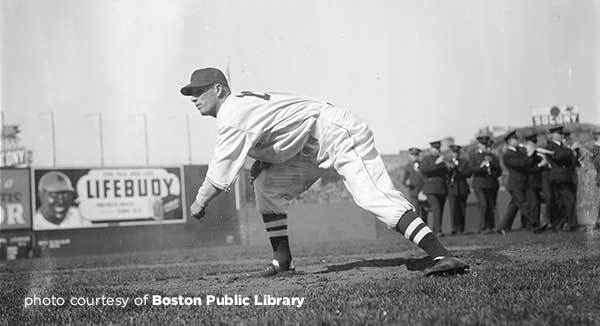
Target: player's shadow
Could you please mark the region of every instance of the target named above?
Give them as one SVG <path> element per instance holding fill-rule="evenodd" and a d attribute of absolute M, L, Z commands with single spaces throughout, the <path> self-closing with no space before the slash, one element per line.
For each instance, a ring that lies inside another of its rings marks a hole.
<path fill-rule="evenodd" d="M 327 266 L 327 270 L 318 272 L 319 273 L 325 273 L 345 271 L 363 267 L 389 267 L 405 265 L 408 271 L 422 271 L 433 264 L 433 261 L 429 256 L 421 258 L 403 258 L 381 259 L 364 260 L 345 264 Z"/>

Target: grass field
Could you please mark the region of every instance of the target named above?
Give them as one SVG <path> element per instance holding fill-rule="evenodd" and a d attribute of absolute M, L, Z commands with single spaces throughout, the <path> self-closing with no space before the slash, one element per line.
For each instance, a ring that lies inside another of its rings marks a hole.
<path fill-rule="evenodd" d="M 291 276 L 268 278 L 247 278 L 245 272 L 265 266 L 270 256 L 268 248 L 227 247 L 84 257 L 28 259 L 0 265 L 0 325 L 87 324 L 141 325 L 228 324 L 251 325 L 441 325 L 600 325 L 600 234 L 596 231 L 535 235 L 525 232 L 514 232 L 507 235 L 468 235 L 443 238 L 443 242 L 471 265 L 471 273 L 454 277 L 424 278 L 421 271 L 431 263 L 430 259 L 406 240 L 333 243 L 319 246 L 294 246 L 294 252 L 298 273 Z M 187 306 L 135 305 L 132 299 L 146 295 L 169 297 L 244 296 L 251 297 L 266 294 L 283 297 L 305 297 L 303 306 L 219 306 L 213 305 Z M 71 297 L 103 297 L 127 297 L 131 300 L 126 307 L 104 306 L 73 306 L 68 302 Z M 62 306 L 25 305 L 25 297 L 62 297 L 68 301 Z"/>

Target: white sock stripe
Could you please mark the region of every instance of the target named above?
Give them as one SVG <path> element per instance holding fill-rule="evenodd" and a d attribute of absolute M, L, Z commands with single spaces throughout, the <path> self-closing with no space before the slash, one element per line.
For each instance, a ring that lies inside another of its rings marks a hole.
<path fill-rule="evenodd" d="M 412 233 L 419 225 L 423 223 L 423 222 L 420 218 L 416 218 L 410 223 L 405 232 L 404 235 L 407 239 L 409 239 Z"/>
<path fill-rule="evenodd" d="M 419 243 L 427 234 L 432 233 L 432 231 L 426 226 L 420 230 L 415 237 L 414 236 L 413 242 L 418 245 Z"/>
<path fill-rule="evenodd" d="M 265 228 L 275 227 L 278 226 L 287 225 L 287 219 L 281 219 L 283 220 L 279 220 L 270 222 L 263 223 L 265 224 Z"/>
<path fill-rule="evenodd" d="M 275 231 L 267 232 L 269 237 L 283 236 L 287 236 L 288 234 L 287 229 L 283 230 L 279 230 Z"/>

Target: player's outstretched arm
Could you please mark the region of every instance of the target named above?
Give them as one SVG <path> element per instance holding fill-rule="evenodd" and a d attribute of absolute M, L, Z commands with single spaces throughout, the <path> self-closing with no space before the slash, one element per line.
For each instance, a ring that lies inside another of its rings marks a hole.
<path fill-rule="evenodd" d="M 220 194 L 222 190 L 216 187 L 211 183 L 205 180 L 202 185 L 199 189 L 197 194 L 196 199 L 190 208 L 191 214 L 194 217 L 198 219 L 204 217 L 205 213 L 205 209 L 210 201 Z"/>

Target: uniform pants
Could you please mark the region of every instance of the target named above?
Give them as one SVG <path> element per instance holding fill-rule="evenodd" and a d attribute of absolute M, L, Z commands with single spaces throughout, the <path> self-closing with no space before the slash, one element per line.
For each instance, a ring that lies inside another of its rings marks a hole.
<path fill-rule="evenodd" d="M 543 176 L 542 181 L 542 193 L 544 198 L 545 206 L 544 210 L 545 220 L 545 224 L 551 225 L 554 218 L 555 211 L 554 208 L 555 201 L 553 195 L 552 187 L 549 180 L 547 176 Z"/>
<path fill-rule="evenodd" d="M 569 219 L 566 221 L 568 226 L 571 227 L 575 227 L 578 225 L 577 206 L 577 185 L 578 179 L 575 178 L 574 183 L 571 188 L 573 199 L 572 211 L 570 215 L 569 214 Z"/>
<path fill-rule="evenodd" d="M 402 193 L 395 189 L 385 167 L 382 159 L 375 147 L 373 134 L 366 124 L 348 110 L 332 106 L 324 109 L 317 120 L 312 135 L 317 144 L 316 151 L 302 151 L 288 161 L 278 164 L 274 164 L 260 173 L 254 181 L 254 185 L 258 209 L 261 214 L 286 214 L 291 201 L 307 189 L 322 176 L 325 170 L 332 168 L 340 175 L 347 189 L 358 206 L 372 213 L 390 228 L 395 228 L 399 220 L 407 211 L 415 209 Z"/>
<path fill-rule="evenodd" d="M 522 225 L 527 225 L 531 223 L 522 221 L 528 219 L 529 213 L 527 205 L 526 188 L 518 188 L 509 190 L 511 197 L 511 199 L 509 203 L 504 216 L 499 226 L 498 230 L 504 230 L 509 231 L 512 227 L 514 219 L 518 211 L 521 213 Z"/>
<path fill-rule="evenodd" d="M 433 233 L 439 233 L 442 231 L 441 228 L 444 206 L 446 199 L 447 194 L 427 194 L 428 202 L 431 208 L 433 221 Z"/>
<path fill-rule="evenodd" d="M 493 230 L 495 225 L 495 213 L 498 188 L 474 188 L 474 192 L 476 197 L 478 201 L 478 205 L 480 213 L 480 231 L 487 230 L 485 229 Z"/>
<path fill-rule="evenodd" d="M 541 202 L 540 189 L 528 187 L 526 190 L 526 194 L 528 206 L 528 219 L 530 223 L 529 227 L 536 227 L 540 225 L 540 208 Z"/>
<path fill-rule="evenodd" d="M 455 232 L 464 232 L 465 228 L 466 204 L 467 200 L 467 196 L 449 195 L 448 198 L 450 213 L 452 220 L 452 230 Z"/>
<path fill-rule="evenodd" d="M 599 206 L 598 211 L 596 222 L 597 225 L 600 225 L 600 208 Z M 600 193 L 600 183 L 599 186 L 597 189 L 597 193 Z M 600 171 L 596 172 L 599 173 L 600 173 Z"/>
<path fill-rule="evenodd" d="M 571 221 L 575 203 L 575 198 L 573 190 L 573 185 L 566 183 L 552 183 L 553 196 L 555 203 L 554 202 L 555 213 L 551 222 L 552 228 L 561 228 L 566 222 Z"/>

